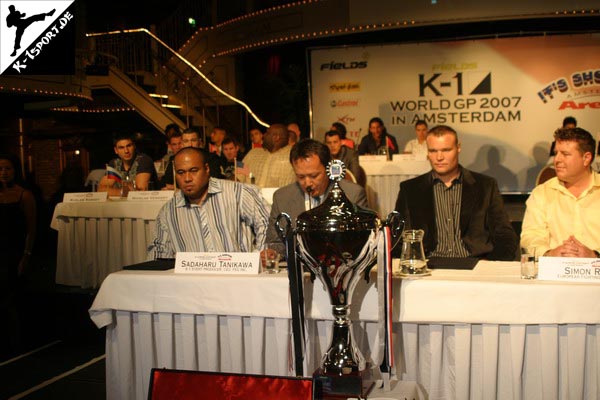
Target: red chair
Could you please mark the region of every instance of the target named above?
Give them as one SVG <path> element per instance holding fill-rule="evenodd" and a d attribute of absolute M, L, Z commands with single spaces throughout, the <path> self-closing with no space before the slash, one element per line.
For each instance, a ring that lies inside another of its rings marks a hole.
<path fill-rule="evenodd" d="M 241 374 L 194 371 L 173 370 L 152 368 L 148 400 L 185 400 L 189 399 L 216 400 L 312 400 L 312 378 L 285 377 Z"/>

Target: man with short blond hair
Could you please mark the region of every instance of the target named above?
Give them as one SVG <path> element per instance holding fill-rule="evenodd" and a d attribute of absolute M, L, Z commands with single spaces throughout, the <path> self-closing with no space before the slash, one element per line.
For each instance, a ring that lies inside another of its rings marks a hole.
<path fill-rule="evenodd" d="M 600 249 L 600 175 L 591 169 L 596 147 L 596 142 L 590 133 L 580 128 L 564 128 L 556 131 L 554 137 L 556 141 L 554 163 L 557 176 L 537 186 L 527 200 L 521 235 L 521 246 L 539 255 L 563 257 L 575 257 L 598 258 Z"/>
<path fill-rule="evenodd" d="M 456 131 L 448 126 L 441 125 L 431 129 L 427 135 L 428 158 L 432 167 L 432 171 L 401 183 L 395 210 L 401 214 L 408 229 L 423 229 L 425 233 L 423 243 L 426 256 L 447 257 L 470 257 L 494 260 L 514 260 L 517 248 L 517 238 L 504 209 L 502 198 L 499 192 L 497 182 L 491 177 L 468 170 L 459 164 L 459 155 L 461 148 Z"/>

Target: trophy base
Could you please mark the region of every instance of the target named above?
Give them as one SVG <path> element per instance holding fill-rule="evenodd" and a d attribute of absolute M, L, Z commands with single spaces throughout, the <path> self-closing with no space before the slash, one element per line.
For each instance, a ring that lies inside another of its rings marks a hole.
<path fill-rule="evenodd" d="M 375 383 L 370 368 L 366 368 L 364 371 L 354 372 L 343 375 L 324 373 L 321 367 L 313 373 L 313 400 L 344 399 L 351 397 L 362 399 L 366 399 L 373 388 Z"/>

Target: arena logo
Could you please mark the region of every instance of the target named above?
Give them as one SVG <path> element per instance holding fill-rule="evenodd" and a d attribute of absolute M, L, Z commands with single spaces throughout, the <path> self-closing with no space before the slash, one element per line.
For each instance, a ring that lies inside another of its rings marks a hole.
<path fill-rule="evenodd" d="M 328 63 L 321 64 L 320 69 L 321 71 L 334 70 L 362 69 L 367 68 L 369 62 L 365 61 L 360 61 L 340 62 L 332 61 Z"/>
<path fill-rule="evenodd" d="M 7 75 L 27 75 L 56 74 L 67 75 L 74 74 L 75 52 L 75 29 L 73 5 L 74 0 L 39 1 L 21 0 L 0 0 L 0 74 Z"/>
<path fill-rule="evenodd" d="M 583 102 L 567 101 L 563 101 L 563 103 L 559 106 L 558 110 L 572 109 L 574 110 L 579 109 L 583 109 L 587 108 L 594 109 L 600 109 L 600 101 L 592 102 Z"/>
<path fill-rule="evenodd" d="M 358 106 L 359 101 L 357 100 L 333 100 L 329 103 L 332 108 L 341 107 L 354 107 Z"/>
<path fill-rule="evenodd" d="M 334 93 L 339 92 L 347 92 L 360 91 L 361 87 L 360 82 L 340 82 L 336 83 L 330 83 L 329 86 L 329 91 Z"/>

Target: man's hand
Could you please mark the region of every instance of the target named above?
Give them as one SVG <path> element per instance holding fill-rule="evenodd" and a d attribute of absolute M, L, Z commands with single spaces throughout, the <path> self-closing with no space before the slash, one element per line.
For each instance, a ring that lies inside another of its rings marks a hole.
<path fill-rule="evenodd" d="M 596 258 L 595 252 L 584 245 L 573 236 L 571 236 L 566 240 L 564 241 L 562 245 L 550 250 L 545 254 L 546 256 L 561 257 L 568 257 L 591 258 Z"/>

